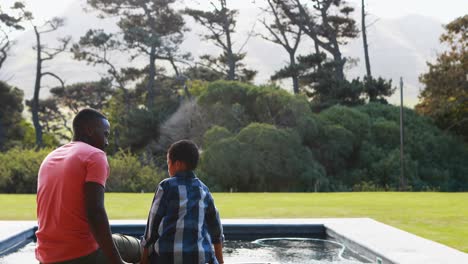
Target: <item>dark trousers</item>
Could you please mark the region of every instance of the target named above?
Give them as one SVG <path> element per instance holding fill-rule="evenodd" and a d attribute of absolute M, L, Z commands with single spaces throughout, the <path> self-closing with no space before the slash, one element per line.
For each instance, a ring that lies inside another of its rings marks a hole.
<path fill-rule="evenodd" d="M 74 259 L 61 262 L 53 263 L 54 264 L 103 264 L 108 263 L 107 259 L 100 248 L 97 250 L 88 255 L 84 256 Z"/>
<path fill-rule="evenodd" d="M 123 260 L 128 263 L 137 263 L 140 261 L 141 253 L 140 243 L 139 240 L 133 237 L 119 234 L 113 234 L 112 237 L 115 244 Z M 105 256 L 100 248 L 90 254 L 85 256 L 80 257 L 75 259 L 54 263 L 52 264 L 105 264 L 109 263 L 106 256 Z"/>

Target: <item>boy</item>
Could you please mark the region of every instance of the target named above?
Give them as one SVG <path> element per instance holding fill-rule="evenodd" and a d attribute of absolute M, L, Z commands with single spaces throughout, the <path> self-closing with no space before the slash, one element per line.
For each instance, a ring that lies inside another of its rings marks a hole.
<path fill-rule="evenodd" d="M 171 145 L 168 151 L 167 158 L 168 171 L 170 178 L 163 180 L 159 185 L 152 203 L 145 232 L 141 242 L 143 248 L 142 263 L 148 263 L 167 264 L 220 264 L 224 262 L 222 254 L 223 232 L 218 212 L 208 188 L 198 179 L 193 171 L 197 166 L 199 158 L 198 148 L 192 141 L 182 140 Z"/>

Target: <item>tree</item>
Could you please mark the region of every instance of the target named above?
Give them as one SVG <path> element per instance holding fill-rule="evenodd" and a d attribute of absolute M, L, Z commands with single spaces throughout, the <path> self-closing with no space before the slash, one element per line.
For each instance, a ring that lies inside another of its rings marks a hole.
<path fill-rule="evenodd" d="M 183 40 L 183 34 L 185 22 L 179 12 L 176 11 L 171 7 L 175 0 L 87 0 L 87 3 L 92 7 L 110 16 L 119 16 L 120 19 L 117 24 L 121 31 L 126 49 L 133 52 L 132 57 L 133 59 L 143 54 L 148 57 L 148 67 L 144 70 L 148 73 L 146 86 L 147 94 L 147 107 L 152 108 L 156 93 L 155 88 L 156 84 L 155 79 L 157 73 L 156 60 L 162 60 L 170 62 L 177 75 L 178 71 L 175 62 L 180 61 L 187 58 L 188 54 L 180 54 L 179 47 Z"/>
<path fill-rule="evenodd" d="M 303 32 L 301 28 L 289 23 L 285 14 L 278 4 L 273 2 L 273 0 L 267 0 L 269 7 L 263 10 L 273 17 L 274 22 L 269 25 L 264 18 L 261 22 L 270 33 L 271 37 L 261 35 L 263 38 L 269 41 L 282 46 L 287 52 L 289 56 L 289 65 L 284 67 L 283 69 L 275 73 L 271 78 L 274 80 L 289 77 L 292 79 L 294 93 L 299 94 L 299 80 L 298 71 L 296 63 L 296 54 Z"/>
<path fill-rule="evenodd" d="M 24 8 L 24 4 L 20 2 L 15 2 L 11 9 L 17 12 L 17 13 L 13 15 L 5 13 L 0 4 L 0 69 L 6 60 L 8 56 L 8 52 L 10 48 L 13 44 L 9 37 L 9 33 L 13 30 L 25 30 L 21 23 L 25 19 L 32 19 L 32 14 L 26 11 L 22 11 Z"/>
<path fill-rule="evenodd" d="M 391 84 L 391 80 L 387 81 L 380 77 L 377 79 L 372 78 L 371 68 L 367 36 L 367 27 L 366 20 L 367 14 L 365 10 L 365 0 L 361 0 L 361 29 L 363 41 L 364 57 L 365 59 L 366 75 L 363 80 L 364 84 L 364 91 L 368 98 L 369 102 L 377 102 L 388 103 L 384 97 L 391 96 L 395 90 Z"/>
<path fill-rule="evenodd" d="M 362 82 L 364 86 L 364 91 L 363 91 L 367 98 L 369 102 L 374 102 L 387 103 L 387 100 L 384 98 L 391 96 L 395 92 L 396 88 L 392 86 L 392 80 L 386 80 L 380 77 L 378 79 L 372 78 L 374 77 L 365 76 Z M 359 81 L 359 77 L 357 80 Z"/>
<path fill-rule="evenodd" d="M 57 30 L 64 25 L 64 20 L 61 18 L 53 18 L 53 19 L 46 21 L 44 25 L 40 27 L 33 25 L 34 31 L 36 38 L 35 51 L 36 49 L 36 77 L 33 97 L 31 101 L 31 108 L 33 124 L 35 129 L 36 137 L 36 147 L 43 147 L 43 133 L 39 118 L 40 103 L 39 100 L 42 78 L 45 76 L 50 76 L 56 79 L 64 87 L 64 81 L 57 75 L 49 71 L 43 72 L 43 63 L 52 60 L 58 55 L 66 51 L 68 45 L 72 37 L 66 37 L 59 39 L 61 46 L 57 48 L 49 48 L 41 43 L 41 35 L 53 32 Z"/>
<path fill-rule="evenodd" d="M 300 88 L 311 100 L 313 107 L 316 111 L 320 111 L 332 105 L 339 104 L 351 106 L 362 104 L 367 100 L 370 102 L 376 102 L 387 103 L 385 98 L 392 95 L 396 89 L 392 86 L 392 82 L 384 79 L 380 77 L 376 79 L 365 76 L 363 80 L 357 78 L 350 81 L 337 79 L 334 73 L 334 69 L 336 66 L 336 62 L 327 58 L 326 53 L 320 53 L 296 57 L 298 62 L 296 68 L 300 83 Z M 282 69 L 276 74 L 288 74 L 286 69 Z"/>
<path fill-rule="evenodd" d="M 89 107 L 102 111 L 107 104 L 114 92 L 112 88 L 111 81 L 108 79 L 101 79 L 100 81 L 79 83 L 74 84 L 61 87 L 63 86 L 52 88 L 50 91 L 53 97 L 56 98 L 62 108 L 72 112 L 73 114 L 77 114 L 82 108 Z"/>
<path fill-rule="evenodd" d="M 79 42 L 72 45 L 71 51 L 74 55 L 74 59 L 81 61 L 84 61 L 94 66 L 99 64 L 108 67 L 107 72 L 115 83 L 117 87 L 125 92 L 127 79 L 136 79 L 133 77 L 128 77 L 123 73 L 129 72 L 119 68 L 111 60 L 111 52 L 118 51 L 121 47 L 121 43 L 116 38 L 114 34 L 107 33 L 100 29 L 89 29 L 85 35 L 80 38 Z"/>
<path fill-rule="evenodd" d="M 200 65 L 194 65 L 196 66 L 189 67 L 184 71 L 183 75 L 187 76 L 190 80 L 199 80 L 203 81 L 212 82 L 219 80 L 224 79 L 225 75 L 225 74 L 214 69 Z"/>
<path fill-rule="evenodd" d="M 39 117 L 39 121 L 44 131 L 59 136 L 59 138 L 69 140 L 73 133 L 71 125 L 69 121 L 83 108 L 90 107 L 102 111 L 107 104 L 114 91 L 111 86 L 111 83 L 109 79 L 101 79 L 100 81 L 94 82 L 77 83 L 71 85 L 55 87 L 50 90 L 52 96 L 50 98 L 39 100 L 39 109 L 38 113 Z M 26 105 L 32 108 L 32 101 L 26 101 Z"/>
<path fill-rule="evenodd" d="M 53 135 L 59 139 L 70 140 L 73 133 L 72 129 L 68 122 L 72 117 L 68 111 L 67 113 L 65 109 L 60 108 L 60 104 L 58 98 L 39 99 L 39 106 L 38 113 L 39 121 L 41 125 L 43 132 L 48 134 Z M 31 111 L 32 101 L 28 100 L 27 99 L 26 104 Z"/>
<path fill-rule="evenodd" d="M 468 143 L 468 79 L 467 75 L 468 69 L 468 15 L 456 19 L 445 26 L 446 33 L 442 34 L 440 40 L 442 44 L 446 45 L 450 48 L 438 55 L 435 63 L 428 62 L 429 71 L 420 76 L 420 81 L 425 85 L 420 95 L 420 101 L 416 108 L 419 113 L 433 118 L 438 126 L 442 129 L 451 131 L 463 137 Z"/>
<path fill-rule="evenodd" d="M 318 47 L 326 51 L 333 57 L 334 64 L 334 75 L 338 81 L 345 80 L 344 67 L 346 60 L 342 54 L 340 46 L 346 44 L 348 40 L 356 37 L 358 33 L 355 20 L 351 16 L 354 9 L 342 0 L 309 0 L 313 7 L 310 8 L 300 0 L 274 0 L 274 2 L 280 6 L 292 24 L 294 24 L 301 28 L 316 44 L 316 53 L 319 52 Z"/>
<path fill-rule="evenodd" d="M 23 130 L 20 125 L 22 119 L 23 103 L 22 105 L 23 97 L 23 91 L 15 87 L 13 87 L 2 81 L 0 81 L 0 148 L 0 152 L 12 146 L 7 146 L 14 141 L 18 141 L 22 139 Z"/>
<path fill-rule="evenodd" d="M 241 52 L 245 44 L 236 52 L 234 50 L 233 34 L 235 33 L 237 10 L 228 9 L 226 0 L 218 0 L 218 5 L 212 2 L 213 11 L 205 11 L 186 8 L 184 13 L 192 17 L 195 21 L 199 23 L 210 32 L 202 35 L 205 40 L 212 41 L 218 47 L 222 49 L 222 54 L 217 57 L 206 55 L 201 56 L 202 61 L 201 63 L 205 66 L 214 70 L 220 73 L 224 73 L 226 79 L 228 80 L 251 81 L 256 75 L 256 71 L 247 69 L 241 61 L 245 58 L 246 53 Z"/>
<path fill-rule="evenodd" d="M 364 90 L 364 84 L 358 79 L 350 81 L 337 79 L 335 74 L 336 62 L 333 60 L 328 59 L 326 53 L 320 53 L 318 54 L 311 54 L 304 56 L 298 56 L 298 69 L 301 88 L 308 97 L 311 98 L 312 105 L 315 111 L 319 111 L 335 104 L 341 104 L 351 106 L 361 104 L 365 101 L 361 96 Z"/>
<path fill-rule="evenodd" d="M 368 45 L 367 38 L 367 34 L 366 15 L 367 15 L 365 11 L 365 0 L 362 0 L 361 5 L 361 29 L 363 41 L 364 54 L 365 60 L 366 70 L 366 74 L 367 78 L 372 78 L 370 61 L 369 56 Z"/>
<path fill-rule="evenodd" d="M 8 56 L 8 52 L 13 44 L 8 35 L 14 30 L 25 30 L 21 23 L 25 19 L 31 19 L 32 15 L 30 12 L 24 11 L 24 4 L 20 2 L 15 2 L 11 9 L 17 13 L 13 15 L 8 14 L 3 10 L 0 4 L 0 70 L 3 64 L 6 60 Z"/>

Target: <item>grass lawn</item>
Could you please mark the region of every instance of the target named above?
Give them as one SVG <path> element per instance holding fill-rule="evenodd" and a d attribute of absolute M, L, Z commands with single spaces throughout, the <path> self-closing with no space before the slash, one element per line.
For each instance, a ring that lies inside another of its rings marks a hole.
<path fill-rule="evenodd" d="M 313 218 L 336 217 L 368 217 L 418 235 L 441 243 L 468 253 L 468 193 L 215 193 L 214 197 L 222 218 Z M 111 219 L 146 219 L 153 196 L 152 194 L 107 193 L 106 198 L 106 208 Z M 35 220 L 35 195 L 8 195 L 0 194 L 0 220 Z"/>

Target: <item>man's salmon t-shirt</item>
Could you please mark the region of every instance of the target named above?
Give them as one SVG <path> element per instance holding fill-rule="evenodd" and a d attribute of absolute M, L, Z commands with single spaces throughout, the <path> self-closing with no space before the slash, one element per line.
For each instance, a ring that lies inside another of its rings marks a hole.
<path fill-rule="evenodd" d="M 98 245 L 91 232 L 88 223 L 85 205 L 84 188 L 85 182 L 94 182 L 105 186 L 109 173 L 109 167 L 105 153 L 101 150 L 83 142 L 74 141 L 58 148 L 49 154 L 41 164 L 38 175 L 37 204 L 38 229 L 36 233 L 37 238 L 36 257 L 41 263 L 59 262 L 85 256 L 98 249 Z"/>

